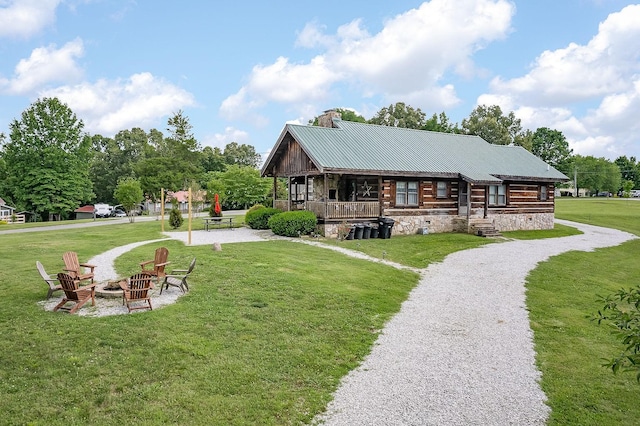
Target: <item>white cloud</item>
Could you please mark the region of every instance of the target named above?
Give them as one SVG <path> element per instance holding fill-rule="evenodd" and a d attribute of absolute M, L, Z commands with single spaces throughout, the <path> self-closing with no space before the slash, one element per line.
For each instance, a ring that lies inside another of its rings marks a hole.
<path fill-rule="evenodd" d="M 76 58 L 84 56 L 84 48 L 82 40 L 77 39 L 67 43 L 58 50 L 55 45 L 51 45 L 34 49 L 29 58 L 20 60 L 15 68 L 13 79 L 0 79 L 0 91 L 6 93 L 14 95 L 18 94 L 30 94 L 53 82 L 73 83 L 82 79 L 83 71 L 76 62 Z"/>
<path fill-rule="evenodd" d="M 471 57 L 473 53 L 495 40 L 503 38 L 508 34 L 515 9 L 511 2 L 504 0 L 431 0 L 414 9 L 387 20 L 379 33 L 371 35 L 358 19 L 341 26 L 334 35 L 323 34 L 324 28 L 315 22 L 308 23 L 299 35 L 295 45 L 302 47 L 325 48 L 323 52 L 306 63 L 291 63 L 288 58 L 280 57 L 271 65 L 259 65 L 254 67 L 246 85 L 222 102 L 221 113 L 228 118 L 244 118 L 254 115 L 253 111 L 270 102 L 286 103 L 297 115 L 315 111 L 342 88 L 339 84 L 360 90 L 364 96 L 379 92 L 387 99 L 416 99 L 422 101 L 415 106 L 434 104 L 440 108 L 452 106 L 458 102 L 453 85 L 440 83 L 444 74 L 452 72 L 467 76 L 476 72 Z"/>
<path fill-rule="evenodd" d="M 611 158 L 640 152 L 635 136 L 640 130 L 636 114 L 640 107 L 640 23 L 640 5 L 629 5 L 619 12 L 610 14 L 599 26 L 598 33 L 585 45 L 571 43 L 564 48 L 541 53 L 525 76 L 507 80 L 497 77 L 491 83 L 492 92 L 478 97 L 478 104 L 497 104 L 507 111 L 514 111 L 522 121 L 523 127 L 534 130 L 539 127 L 549 127 L 562 131 L 576 154 Z"/>
<path fill-rule="evenodd" d="M 55 10 L 62 0 L 0 0 L 0 37 L 28 37 L 37 33 L 43 28 L 51 24 L 55 21 Z"/>
<path fill-rule="evenodd" d="M 226 145 L 232 142 L 236 142 L 239 144 L 248 144 L 250 140 L 249 133 L 243 130 L 238 129 L 231 126 L 225 127 L 224 133 L 217 133 L 212 136 L 210 135 L 205 137 L 201 144 L 206 146 L 217 147 L 224 149 Z"/>
<path fill-rule="evenodd" d="M 159 117 L 168 116 L 178 110 L 195 104 L 194 95 L 168 82 L 149 73 L 137 73 L 125 80 L 100 80 L 95 83 L 86 83 L 70 86 L 65 86 L 42 91 L 39 96 L 48 97 L 57 97 L 69 106 L 85 124 L 85 130 L 105 136 L 112 135 L 121 130 L 136 127 L 145 127 L 157 125 Z"/>

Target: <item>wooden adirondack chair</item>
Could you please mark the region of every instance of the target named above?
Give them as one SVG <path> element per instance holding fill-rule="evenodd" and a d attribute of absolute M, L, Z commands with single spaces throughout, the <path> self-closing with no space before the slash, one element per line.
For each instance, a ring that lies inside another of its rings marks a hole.
<path fill-rule="evenodd" d="M 65 264 L 64 270 L 74 279 L 78 281 L 88 280 L 90 279 L 93 284 L 94 274 L 94 270 L 96 266 L 84 263 L 79 263 L 77 253 L 69 251 L 63 254 L 63 260 Z M 86 273 L 86 269 L 81 269 L 81 268 L 87 268 L 91 271 Z"/>
<path fill-rule="evenodd" d="M 53 311 L 56 311 L 60 309 L 65 310 L 72 314 L 76 312 L 80 308 L 91 298 L 92 306 L 95 306 L 95 286 L 98 284 L 92 284 L 80 287 L 78 281 L 68 274 L 64 273 L 58 273 L 57 278 L 65 294 L 65 295 L 60 303 L 54 307 Z M 73 306 L 66 306 L 67 303 L 73 303 Z"/>
<path fill-rule="evenodd" d="M 164 281 L 161 286 L 160 290 L 160 294 L 162 294 L 163 288 L 167 290 L 169 285 L 177 287 L 181 289 L 184 293 L 189 290 L 187 279 L 189 275 L 193 270 L 195 266 L 196 262 L 196 257 L 191 262 L 189 267 L 187 270 L 181 269 L 176 269 L 171 271 L 171 274 L 167 274 Z"/>
<path fill-rule="evenodd" d="M 155 250 L 155 259 L 139 263 L 143 272 L 146 272 L 152 275 L 156 280 L 156 282 L 159 282 L 159 279 L 164 278 L 166 274 L 165 271 L 165 266 L 169 264 L 167 260 L 169 253 L 167 247 L 161 247 Z M 144 268 L 148 265 L 152 265 L 152 269 L 148 269 Z"/>
<path fill-rule="evenodd" d="M 142 273 L 135 274 L 119 284 L 123 291 L 123 304 L 126 304 L 129 312 L 138 309 L 148 309 L 152 310 L 152 306 L 149 292 L 153 287 L 152 280 L 153 276 L 146 271 L 140 272 Z M 142 304 L 137 304 L 138 302 L 142 302 Z"/>
<path fill-rule="evenodd" d="M 48 290 L 47 299 L 51 297 L 55 291 L 61 291 L 62 289 L 61 285 L 56 283 L 56 276 L 47 274 L 41 262 L 36 261 L 36 266 L 42 278 L 48 285 Z"/>

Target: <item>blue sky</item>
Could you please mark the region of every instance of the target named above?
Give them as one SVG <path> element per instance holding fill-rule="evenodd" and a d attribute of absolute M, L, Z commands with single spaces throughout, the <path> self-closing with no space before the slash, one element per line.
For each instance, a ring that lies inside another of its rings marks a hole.
<path fill-rule="evenodd" d="M 640 5 L 618 0 L 450 0 L 412 1 L 345 0 L 249 2 L 138 0 L 0 0 L 0 131 L 8 135 L 9 123 L 38 98 L 57 96 L 83 120 L 86 132 L 108 136 L 133 127 L 166 131 L 168 117 L 183 109 L 201 146 L 224 146 L 231 142 L 251 144 L 263 155 L 272 148 L 286 122 L 305 123 L 328 108 L 350 108 L 369 119 L 380 109 L 400 100 L 430 115 L 444 111 L 453 122 L 462 122 L 478 104 L 500 105 L 505 113 L 513 111 L 527 129 L 546 127 L 563 131 L 575 153 L 613 159 L 622 155 L 640 157 Z"/>

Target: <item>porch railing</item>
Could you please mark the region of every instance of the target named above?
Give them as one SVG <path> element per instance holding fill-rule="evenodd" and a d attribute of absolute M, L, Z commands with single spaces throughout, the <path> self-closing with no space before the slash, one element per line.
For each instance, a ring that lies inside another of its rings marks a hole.
<path fill-rule="evenodd" d="M 314 213 L 318 218 L 325 219 L 345 219 L 368 218 L 372 218 L 380 216 L 380 206 L 377 201 L 371 202 L 342 202 L 334 201 L 326 202 L 308 201 L 303 204 L 297 204 L 295 208 L 289 208 L 289 202 L 286 200 L 276 200 L 275 207 L 285 211 L 303 208 Z"/>

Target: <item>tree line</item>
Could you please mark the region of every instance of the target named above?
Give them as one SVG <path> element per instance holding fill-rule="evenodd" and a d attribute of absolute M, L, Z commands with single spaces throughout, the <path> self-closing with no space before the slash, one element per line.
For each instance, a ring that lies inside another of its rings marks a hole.
<path fill-rule="evenodd" d="M 10 123 L 8 136 L 0 132 L 0 197 L 20 211 L 33 212 L 41 220 L 70 218 L 77 207 L 94 202 L 118 203 L 118 194 L 129 194 L 128 199 L 139 194 L 152 201 L 160 200 L 160 190 L 177 191 L 191 187 L 193 191 L 206 190 L 211 198 L 217 192 L 224 209 L 245 208 L 257 203 L 270 203 L 273 181 L 261 178 L 258 168 L 262 159 L 253 146 L 231 142 L 222 149 L 217 147 L 201 147 L 194 135 L 189 119 L 182 111 L 175 112 L 167 121 L 166 134 L 155 128 L 147 132 L 140 128 L 120 131 L 112 137 L 84 133 L 84 124 L 67 105 L 54 98 L 41 98 L 32 104 L 17 118 Z M 541 127 L 534 132 L 524 129 L 512 111 L 505 115 L 498 106 L 479 106 L 460 124 L 452 123 L 444 112 L 428 117 L 420 110 L 399 102 L 383 108 L 368 120 L 349 109 L 338 109 L 344 120 L 433 131 L 478 135 L 490 143 L 522 146 L 570 177 L 577 176 L 578 186 L 595 191 L 617 191 L 624 186 L 640 188 L 640 165 L 635 158 L 621 157 L 612 162 L 605 159 L 573 155 L 563 134 L 556 130 Z M 286 185 L 278 184 L 279 191 L 286 191 Z M 318 124 L 316 118 L 308 124 Z M 286 198 L 286 192 L 277 196 Z"/>

